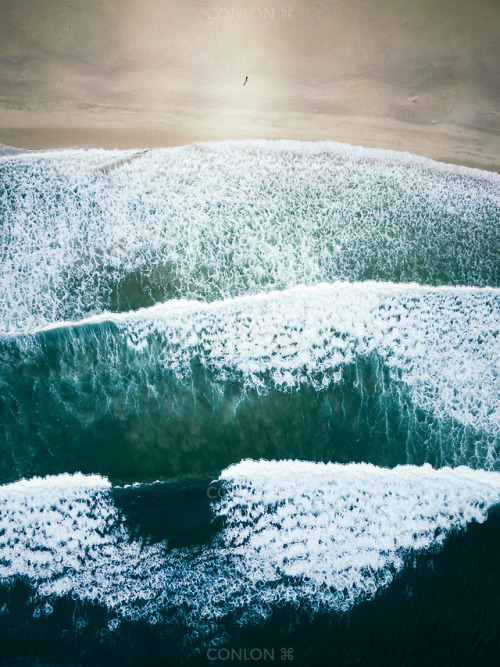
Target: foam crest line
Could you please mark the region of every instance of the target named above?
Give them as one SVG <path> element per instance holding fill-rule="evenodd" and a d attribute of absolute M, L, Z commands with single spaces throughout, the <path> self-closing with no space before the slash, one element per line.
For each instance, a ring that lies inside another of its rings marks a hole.
<path fill-rule="evenodd" d="M 220 499 L 212 502 L 213 517 L 223 518 L 223 527 L 203 548 L 169 548 L 168 540 L 152 543 L 132 536 L 105 480 L 97 477 L 65 476 L 0 486 L 0 581 L 6 585 L 24 577 L 35 592 L 36 614 L 51 614 L 53 601 L 62 596 L 105 606 L 109 628 L 116 628 L 123 618 L 184 627 L 187 642 L 214 641 L 223 634 L 225 621 L 230 617 L 242 625 L 260 622 L 271 614 L 273 608 L 285 605 L 315 613 L 320 611 L 341 612 L 372 598 L 420 554 L 442 548 L 451 532 L 464 529 L 471 522 L 484 522 L 491 506 L 500 502 L 500 474 L 463 468 L 434 470 L 429 467 L 404 466 L 389 470 L 365 464 L 315 464 L 296 461 L 244 461 L 223 471 L 220 477 Z"/>
<path fill-rule="evenodd" d="M 97 472 L 128 481 L 145 480 L 182 473 L 212 471 L 246 457 L 293 458 L 347 462 L 363 460 L 386 466 L 427 461 L 436 466 L 462 464 L 493 469 L 500 467 L 500 367 L 498 344 L 499 290 L 460 288 L 426 288 L 411 285 L 335 283 L 212 304 L 175 302 L 125 315 L 104 316 L 81 324 L 0 339 L 0 368 L 1 480 L 10 481 L 22 476 L 68 471 Z"/>
<path fill-rule="evenodd" d="M 281 295 L 308 294 L 314 295 L 322 290 L 333 288 L 348 290 L 353 289 L 353 295 L 360 291 L 366 291 L 371 294 L 376 293 L 383 293 L 396 295 L 405 293 L 425 299 L 427 294 L 486 296 L 497 300 L 500 296 L 500 288 L 467 286 L 439 286 L 421 285 L 417 283 L 399 283 L 379 281 L 350 282 L 334 281 L 330 283 L 322 283 L 312 286 L 300 285 L 282 290 L 274 290 L 257 294 L 232 297 L 207 302 L 195 299 L 171 299 L 151 306 L 118 313 L 108 311 L 79 320 L 65 320 L 48 324 L 17 332 L 5 332 L 1 334 L 4 338 L 27 335 L 32 335 L 62 328 L 79 327 L 109 322 L 119 325 L 150 320 L 176 318 L 183 315 L 187 317 L 201 310 L 208 315 L 233 308 L 243 309 L 247 307 L 251 309 L 255 303 L 262 301 L 266 304 L 271 303 L 271 299 L 279 299 Z"/>
<path fill-rule="evenodd" d="M 78 150 L 21 154 L 0 158 L 0 331 L 22 331 L 60 321 L 77 320 L 106 311 L 120 312 L 145 307 L 173 298 L 213 300 L 335 280 L 361 281 L 370 280 L 439 285 L 500 286 L 500 180 L 497 175 L 438 164 L 414 156 L 327 143 L 273 142 L 224 142 L 142 152 Z"/>

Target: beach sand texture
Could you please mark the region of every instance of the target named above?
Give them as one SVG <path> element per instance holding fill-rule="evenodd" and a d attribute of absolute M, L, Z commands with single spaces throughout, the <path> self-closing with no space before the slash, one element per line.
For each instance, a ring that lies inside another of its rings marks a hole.
<path fill-rule="evenodd" d="M 261 138 L 274 139 L 329 140 L 408 151 L 444 161 L 500 171 L 500 3 L 496 0 L 281 0 L 7 0 L 0 0 L 0 143 L 30 148 L 84 145 L 112 148 L 169 146 L 209 140 Z"/>

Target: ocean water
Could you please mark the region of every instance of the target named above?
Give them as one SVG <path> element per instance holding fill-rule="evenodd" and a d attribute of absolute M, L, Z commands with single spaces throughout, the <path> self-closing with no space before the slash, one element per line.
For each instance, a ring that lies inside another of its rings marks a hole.
<path fill-rule="evenodd" d="M 288 664 L 307 665 L 493 665 L 500 649 L 500 578 L 497 567 L 500 533 L 500 175 L 438 163 L 411 155 L 330 143 L 248 141 L 215 143 L 145 151 L 62 150 L 47 152 L 0 150 L 0 664 L 177 665 Z"/>

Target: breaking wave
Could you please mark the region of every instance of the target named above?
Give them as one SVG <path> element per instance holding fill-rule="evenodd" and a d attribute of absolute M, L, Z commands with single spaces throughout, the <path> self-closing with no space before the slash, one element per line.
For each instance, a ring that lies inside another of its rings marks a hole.
<path fill-rule="evenodd" d="M 170 548 L 167 539 L 154 543 L 132 535 L 113 499 L 113 491 L 108 481 L 98 476 L 66 475 L 19 482 L 3 487 L 0 502 L 0 577 L 4 583 L 21 576 L 34 588 L 39 603 L 34 613 L 50 614 L 56 597 L 68 596 L 107 607 L 110 628 L 124 619 L 146 619 L 150 624 L 175 617 L 193 636 L 214 639 L 229 614 L 244 624 L 260 622 L 270 614 L 273 607 L 285 604 L 309 609 L 310 614 L 326 609 L 341 613 L 363 600 L 370 600 L 419 554 L 440 549 L 451 532 L 464 529 L 469 522 L 484 522 L 490 507 L 500 501 L 500 474 L 463 468 L 434 470 L 429 467 L 404 466 L 389 470 L 366 464 L 319 464 L 294 461 L 244 461 L 222 472 L 212 505 L 213 516 L 223 519 L 223 527 L 200 548 Z M 140 494 L 140 486 L 131 491 Z"/>
<path fill-rule="evenodd" d="M 173 302 L 141 311 L 52 327 L 29 335 L 5 336 L 0 342 L 1 473 L 3 481 L 52 472 L 98 472 L 123 481 L 145 480 L 187 472 L 217 470 L 246 457 L 289 458 L 330 461 L 368 461 L 381 465 L 429 462 L 436 466 L 462 464 L 493 469 L 499 468 L 499 412 L 500 380 L 498 347 L 499 291 L 485 288 L 425 288 L 415 285 L 337 283 L 206 304 L 197 302 Z"/>

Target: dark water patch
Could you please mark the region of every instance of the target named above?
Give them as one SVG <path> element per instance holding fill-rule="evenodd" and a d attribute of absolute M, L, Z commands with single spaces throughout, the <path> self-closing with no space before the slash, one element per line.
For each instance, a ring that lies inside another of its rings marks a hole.
<path fill-rule="evenodd" d="M 189 637 L 178 618 L 154 626 L 141 622 L 124 621 L 116 630 L 109 630 L 107 609 L 65 597 L 50 601 L 51 612 L 43 613 L 44 602 L 36 599 L 27 581 L 18 581 L 10 586 L 0 585 L 0 665 L 185 665 L 191 667 L 242 663 L 226 659 L 227 650 L 236 656 L 253 651 L 274 655 L 274 660 L 252 661 L 258 664 L 298 664 L 308 667 L 323 666 L 344 667 L 349 665 L 398 667 L 479 666 L 495 664 L 500 646 L 500 624 L 498 612 L 500 593 L 497 560 L 500 543 L 500 510 L 498 506 L 491 509 L 486 524 L 470 524 L 467 531 L 450 536 L 443 551 L 435 554 L 431 553 L 403 572 L 389 588 L 379 592 L 375 600 L 360 604 L 347 614 L 316 614 L 313 621 L 307 611 L 289 607 L 276 607 L 270 619 L 253 627 L 242 627 L 230 617 L 224 621 L 226 637 L 207 655 L 209 649 Z"/>
<path fill-rule="evenodd" d="M 223 496 L 224 486 L 210 476 L 203 482 L 172 482 L 161 484 L 141 485 L 141 487 L 121 488 L 113 488 L 112 493 L 113 502 L 123 518 L 126 528 L 132 539 L 136 539 L 146 543 L 165 541 L 168 548 L 180 548 L 207 545 L 222 527 L 222 518 L 214 516 L 212 505 L 215 500 Z"/>

